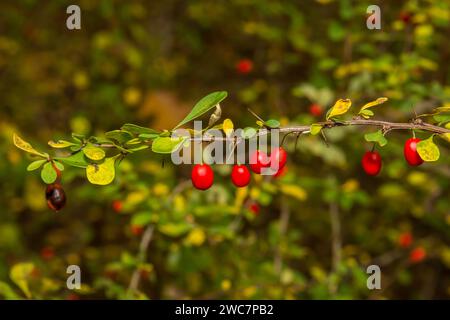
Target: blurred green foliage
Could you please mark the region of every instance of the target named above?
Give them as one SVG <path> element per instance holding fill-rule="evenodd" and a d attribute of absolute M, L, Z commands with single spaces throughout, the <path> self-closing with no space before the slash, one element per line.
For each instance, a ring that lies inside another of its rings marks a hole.
<path fill-rule="evenodd" d="M 231 94 L 222 107 L 224 116 L 242 128 L 255 123 L 247 107 L 267 118 L 279 119 L 282 124 L 310 124 L 318 120 L 308 109 L 314 103 L 326 109 L 338 98 L 351 98 L 357 106 L 383 95 L 390 101 L 378 107 L 376 117 L 397 121 L 406 121 L 450 101 L 449 1 L 399 1 L 381 4 L 382 30 L 368 30 L 365 23 L 368 1 L 333 0 L 301 1 L 238 0 L 222 1 L 131 1 L 81 0 L 82 30 L 73 32 L 65 28 L 67 1 L 20 0 L 0 3 L 0 157 L 0 207 L 0 297 L 5 298 L 153 298 L 272 298 L 276 299 L 421 298 L 450 298 L 450 176 L 448 144 L 439 141 L 441 160 L 413 169 L 403 161 L 402 146 L 409 132 L 389 133 L 389 143 L 380 150 L 384 160 L 383 172 L 376 179 L 365 176 L 360 168 L 361 155 L 372 146 L 365 142 L 360 128 L 337 128 L 327 133 L 329 147 L 318 137 L 302 137 L 295 151 L 295 138 L 285 140 L 290 155 L 287 174 L 275 180 L 254 176 L 250 188 L 236 190 L 229 181 L 230 167 L 215 166 L 216 182 L 212 189 L 204 193 L 193 190 L 189 181 L 190 166 L 161 165 L 161 157 L 145 150 L 122 161 L 113 184 L 103 187 L 87 184 L 82 170 L 65 170 L 62 181 L 68 198 L 67 208 L 56 214 L 47 209 L 44 197 L 45 188 L 38 175 L 25 172 L 30 159 L 13 146 L 10 139 L 15 131 L 44 151 L 44 141 L 68 138 L 71 133 L 100 134 L 130 122 L 158 129 L 171 129 L 187 114 L 193 103 L 210 91 L 226 90 Z M 83 288 L 74 293 L 66 288 L 66 266 L 77 263 L 81 268 Z M 365 268 L 371 264 L 382 266 L 382 290 L 367 290 Z M 156 226 L 146 256 L 138 253 L 143 229 L 150 225 Z M 131 277 L 137 269 L 141 277 L 137 290 L 129 290 Z M 425 248 L 426 259 L 410 259 L 414 247 Z M 246 74 L 235 67 L 241 59 L 249 59 Z M 398 244 L 404 234 L 413 234 L 412 245 Z"/>

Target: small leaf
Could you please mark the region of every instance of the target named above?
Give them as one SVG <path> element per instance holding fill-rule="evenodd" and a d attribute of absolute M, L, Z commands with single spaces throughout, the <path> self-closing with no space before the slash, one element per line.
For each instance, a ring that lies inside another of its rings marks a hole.
<path fill-rule="evenodd" d="M 263 121 L 257 120 L 256 123 L 259 127 L 263 127 L 264 125 Z"/>
<path fill-rule="evenodd" d="M 155 139 L 161 135 L 158 133 L 143 133 L 138 136 L 139 138 L 145 140 L 149 140 L 147 139 L 151 140 Z"/>
<path fill-rule="evenodd" d="M 32 154 L 46 158 L 48 158 L 49 155 L 47 153 L 43 153 L 39 152 L 32 147 L 29 143 L 25 141 L 17 135 L 15 134 L 13 134 L 13 142 L 16 147 L 22 150 Z"/>
<path fill-rule="evenodd" d="M 315 135 L 319 134 L 323 127 L 322 125 L 318 124 L 312 124 L 310 127 L 310 131 L 311 135 L 315 136 Z"/>
<path fill-rule="evenodd" d="M 370 110 L 366 109 L 367 110 L 363 110 L 359 112 L 359 116 L 360 114 L 363 118 L 368 119 L 373 116 L 374 116 L 374 112 Z"/>
<path fill-rule="evenodd" d="M 207 112 L 213 108 L 227 97 L 228 93 L 225 91 L 218 91 L 209 94 L 201 99 L 201 100 L 197 102 L 191 111 L 174 129 L 176 129 L 193 120 L 197 118 Z"/>
<path fill-rule="evenodd" d="M 328 120 L 333 117 L 336 116 L 344 114 L 348 111 L 351 106 L 351 100 L 349 99 L 339 99 L 329 111 L 326 117 L 327 121 Z"/>
<path fill-rule="evenodd" d="M 264 122 L 264 124 L 265 126 L 270 128 L 273 129 L 279 128 L 280 124 L 281 123 L 277 120 L 273 119 L 270 119 Z"/>
<path fill-rule="evenodd" d="M 378 143 L 380 147 L 382 147 L 386 145 L 388 141 L 387 140 L 384 136 L 381 130 L 378 130 L 378 131 L 370 133 L 365 134 L 365 140 L 368 142 L 374 142 Z"/>
<path fill-rule="evenodd" d="M 183 143 L 187 137 L 179 137 L 175 138 L 169 137 L 158 137 L 153 141 L 152 146 L 152 151 L 156 153 L 165 154 L 169 154 L 177 150 Z"/>
<path fill-rule="evenodd" d="M 131 140 L 133 137 L 131 133 L 126 131 L 122 129 L 123 130 L 116 130 L 110 131 L 105 133 L 105 137 L 116 141 L 119 143 L 124 143 L 127 141 Z"/>
<path fill-rule="evenodd" d="M 115 176 L 115 162 L 116 156 L 111 158 L 107 158 L 103 163 L 99 164 L 89 164 L 86 169 L 86 173 L 88 181 L 93 184 L 98 185 L 105 185 L 109 184 L 114 180 Z"/>
<path fill-rule="evenodd" d="M 448 142 L 450 142 L 450 133 L 444 133 L 439 135 L 440 137 Z"/>
<path fill-rule="evenodd" d="M 53 163 L 56 167 L 58 170 L 63 171 L 64 171 L 64 165 L 61 163 L 57 161 L 54 161 Z"/>
<path fill-rule="evenodd" d="M 86 156 L 88 158 L 95 161 L 99 161 L 103 159 L 105 156 L 105 151 L 102 149 L 98 147 L 92 146 L 94 145 L 89 145 L 84 148 L 83 147 L 83 152 Z"/>
<path fill-rule="evenodd" d="M 82 143 L 84 142 L 85 138 L 85 136 L 80 134 L 72 133 L 72 138 L 76 141 Z"/>
<path fill-rule="evenodd" d="M 46 162 L 48 161 L 46 160 L 37 160 L 33 162 L 28 165 L 27 170 L 27 171 L 31 171 L 35 170 L 39 168 Z"/>
<path fill-rule="evenodd" d="M 78 152 L 68 157 L 60 157 L 54 158 L 54 159 L 66 164 L 67 165 L 80 168 L 86 168 L 88 164 L 83 152 Z"/>
<path fill-rule="evenodd" d="M 57 174 L 51 163 L 52 162 L 47 162 L 43 167 L 41 171 L 41 179 L 47 184 L 52 184 L 57 178 Z"/>
<path fill-rule="evenodd" d="M 229 119 L 225 119 L 222 126 L 223 130 L 225 133 L 227 137 L 231 136 L 233 132 L 234 127 L 233 122 Z"/>
<path fill-rule="evenodd" d="M 152 216 L 150 212 L 144 211 L 145 212 L 140 212 L 133 215 L 130 223 L 131 225 L 144 226 L 148 224 L 152 221 Z"/>
<path fill-rule="evenodd" d="M 435 136 L 431 136 L 431 137 L 425 140 L 420 141 L 417 145 L 417 151 L 422 159 L 427 162 L 437 161 L 440 157 L 440 153 L 439 149 L 435 143 L 434 145 L 433 138 Z"/>
<path fill-rule="evenodd" d="M 149 128 L 144 127 L 133 124 L 124 124 L 120 129 L 131 133 L 135 135 L 146 134 L 159 134 L 160 132 L 156 130 Z"/>
<path fill-rule="evenodd" d="M 306 191 L 302 188 L 296 185 L 282 184 L 280 188 L 282 193 L 293 197 L 301 201 L 302 201 L 306 200 L 307 196 L 307 195 Z"/>
<path fill-rule="evenodd" d="M 362 112 L 362 111 L 375 106 L 383 103 L 387 101 L 389 99 L 385 97 L 381 97 L 375 100 L 365 104 L 360 110 L 358 114 L 361 114 Z"/>
<path fill-rule="evenodd" d="M 16 264 L 11 268 L 10 275 L 11 280 L 21 289 L 28 299 L 32 297 L 29 287 L 28 282 L 35 267 L 33 263 L 20 263 Z"/>
<path fill-rule="evenodd" d="M 245 129 L 244 127 L 243 134 L 243 138 L 245 139 L 249 139 L 255 136 L 257 132 L 258 131 L 254 128 L 250 127 L 246 127 Z"/>
<path fill-rule="evenodd" d="M 64 148 L 72 146 L 77 144 L 68 141 L 62 140 L 58 140 L 57 142 L 51 141 L 48 142 L 48 145 L 54 148 Z"/>

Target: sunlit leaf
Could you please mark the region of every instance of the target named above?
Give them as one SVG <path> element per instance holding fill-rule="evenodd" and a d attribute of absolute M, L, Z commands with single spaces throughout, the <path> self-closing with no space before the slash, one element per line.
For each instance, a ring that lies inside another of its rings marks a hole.
<path fill-rule="evenodd" d="M 388 142 L 386 138 L 384 136 L 381 130 L 379 130 L 377 131 L 372 133 L 368 133 L 364 135 L 366 141 L 369 142 L 374 142 L 378 143 L 380 147 L 381 147 L 385 146 Z"/>
<path fill-rule="evenodd" d="M 306 191 L 302 188 L 296 185 L 282 184 L 280 188 L 281 192 L 285 194 L 293 197 L 301 201 L 302 201 L 306 200 L 307 196 L 307 195 Z"/>
<path fill-rule="evenodd" d="M 226 119 L 223 121 L 223 125 L 222 128 L 225 133 L 228 137 L 232 135 L 234 127 L 233 123 L 230 119 Z"/>
<path fill-rule="evenodd" d="M 92 145 L 89 145 L 84 148 L 83 147 L 83 152 L 87 158 L 92 159 L 90 160 L 98 161 L 102 160 L 105 156 L 106 155 L 104 150 L 102 148 L 96 147 Z"/>
<path fill-rule="evenodd" d="M 89 164 L 86 169 L 86 173 L 88 181 L 93 184 L 100 185 L 105 185 L 109 184 L 114 180 L 115 176 L 115 162 L 116 156 L 111 158 L 106 158 L 104 162 L 100 164 Z"/>
<path fill-rule="evenodd" d="M 153 141 L 152 146 L 152 151 L 156 153 L 165 154 L 169 154 L 177 150 L 183 143 L 187 137 L 179 137 L 175 138 L 171 137 L 158 137 Z"/>
<path fill-rule="evenodd" d="M 62 140 L 58 140 L 57 142 L 53 141 L 49 141 L 48 144 L 50 146 L 54 148 L 64 148 L 72 146 L 77 144 L 68 141 Z"/>
<path fill-rule="evenodd" d="M 53 159 L 55 159 L 70 166 L 82 168 L 86 168 L 88 164 L 83 152 L 78 152 L 68 157 L 58 157 Z"/>
<path fill-rule="evenodd" d="M 48 161 L 44 159 L 42 160 L 37 160 L 29 164 L 27 168 L 27 171 L 31 171 L 35 170 L 39 168 L 46 162 Z"/>
<path fill-rule="evenodd" d="M 417 151 L 422 159 L 427 162 L 437 161 L 440 157 L 440 153 L 439 149 L 435 143 L 434 145 L 433 138 L 435 136 L 431 136 L 431 137 L 425 140 L 420 141 L 417 145 Z"/>
<path fill-rule="evenodd" d="M 312 136 L 319 134 L 323 127 L 322 125 L 318 124 L 312 124 L 310 127 L 310 131 L 311 135 L 314 135 Z"/>
<path fill-rule="evenodd" d="M 176 129 L 193 120 L 199 117 L 213 108 L 227 97 L 227 91 L 219 91 L 215 92 L 209 94 L 201 99 L 201 100 L 197 102 L 191 111 L 174 129 Z"/>
<path fill-rule="evenodd" d="M 385 97 L 381 97 L 377 99 L 368 103 L 367 103 L 360 109 L 359 113 L 360 115 L 362 111 L 375 106 L 383 103 L 387 101 L 389 99 Z"/>
<path fill-rule="evenodd" d="M 267 128 L 268 127 L 272 129 L 275 129 L 280 127 L 280 122 L 278 120 L 272 119 L 270 119 L 266 121 L 265 120 L 264 124 Z"/>
<path fill-rule="evenodd" d="M 336 116 L 345 114 L 349 109 L 351 106 L 351 100 L 349 99 L 339 99 L 329 111 L 326 117 L 327 121 L 328 120 L 333 117 Z"/>
<path fill-rule="evenodd" d="M 21 289 L 27 298 L 31 298 L 31 292 L 29 288 L 29 284 L 28 283 L 31 275 L 35 267 L 33 263 L 18 263 L 13 266 L 10 271 L 10 277 L 13 282 Z"/>
<path fill-rule="evenodd" d="M 359 113 L 363 118 L 368 119 L 373 116 L 374 116 L 374 112 L 370 110 L 366 109 L 366 110 L 359 111 L 361 112 Z"/>
<path fill-rule="evenodd" d="M 16 147 L 22 150 L 32 154 L 46 158 L 48 158 L 48 154 L 39 152 L 32 147 L 29 143 L 25 141 L 17 135 L 15 134 L 13 134 L 13 142 Z"/>
<path fill-rule="evenodd" d="M 450 133 L 445 133 L 443 134 L 438 135 L 440 136 L 440 137 L 448 142 L 450 142 Z"/>

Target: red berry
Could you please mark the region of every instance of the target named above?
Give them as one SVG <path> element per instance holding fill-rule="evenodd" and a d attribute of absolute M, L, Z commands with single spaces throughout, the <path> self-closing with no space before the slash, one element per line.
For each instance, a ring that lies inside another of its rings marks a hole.
<path fill-rule="evenodd" d="M 260 207 L 258 203 L 252 203 L 249 208 L 250 210 L 254 215 L 258 215 L 260 212 Z"/>
<path fill-rule="evenodd" d="M 413 166 L 417 166 L 422 164 L 423 162 L 422 158 L 420 156 L 417 151 L 417 143 L 421 141 L 421 139 L 417 138 L 410 138 L 405 142 L 404 149 L 404 156 L 409 165 Z"/>
<path fill-rule="evenodd" d="M 54 183 L 47 186 L 46 191 L 45 193 L 48 207 L 53 210 L 57 212 L 63 208 L 66 202 L 66 196 L 64 190 L 61 185 L 57 183 Z"/>
<path fill-rule="evenodd" d="M 426 256 L 426 250 L 422 247 L 417 247 L 413 249 L 410 254 L 409 259 L 411 263 L 416 263 L 420 262 L 424 260 Z"/>
<path fill-rule="evenodd" d="M 251 72 L 253 68 L 253 62 L 249 59 L 240 59 L 236 65 L 236 69 L 238 72 L 239 73 L 243 74 L 247 74 Z"/>
<path fill-rule="evenodd" d="M 362 166 L 367 175 L 375 176 L 380 172 L 382 165 L 382 161 L 381 157 L 379 153 L 375 151 L 373 152 L 367 151 L 364 155 L 362 159 Z"/>
<path fill-rule="evenodd" d="M 132 234 L 138 236 L 142 234 L 144 229 L 142 226 L 138 225 L 131 225 L 131 230 Z"/>
<path fill-rule="evenodd" d="M 285 165 L 284 167 L 280 168 L 274 175 L 275 178 L 279 178 L 283 177 L 286 173 L 288 169 L 287 168 Z"/>
<path fill-rule="evenodd" d="M 49 247 L 44 247 L 43 249 L 42 247 L 40 254 L 43 259 L 48 260 L 54 257 L 55 254 L 53 248 Z"/>
<path fill-rule="evenodd" d="M 399 236 L 398 243 L 400 247 L 405 248 L 409 247 L 412 243 L 413 241 L 413 237 L 411 233 L 407 232 L 403 233 Z"/>
<path fill-rule="evenodd" d="M 318 117 L 322 115 L 323 114 L 323 110 L 321 106 L 317 104 L 311 104 L 309 108 L 309 110 L 310 114 L 316 117 Z"/>
<path fill-rule="evenodd" d="M 401 11 L 399 15 L 399 19 L 403 21 L 405 24 L 409 24 L 411 21 L 412 16 L 411 15 L 410 13 L 406 11 Z"/>
<path fill-rule="evenodd" d="M 260 174 L 262 169 L 270 166 L 270 160 L 266 153 L 262 151 L 258 150 L 254 152 L 250 158 L 250 166 L 251 170 L 255 173 Z"/>
<path fill-rule="evenodd" d="M 274 166 L 274 163 L 276 163 L 278 167 L 278 170 L 282 169 L 285 165 L 287 160 L 287 152 L 281 147 L 280 147 L 273 150 L 272 151 L 270 156 L 270 160 L 271 166 Z"/>
<path fill-rule="evenodd" d="M 250 181 L 251 176 L 249 171 L 247 167 L 244 165 L 234 165 L 232 170 L 231 177 L 233 184 L 238 187 L 243 187 L 248 185 Z"/>
<path fill-rule="evenodd" d="M 113 211 L 117 212 L 115 213 L 120 213 L 122 211 L 123 207 L 123 203 L 119 200 L 114 200 L 112 203 L 112 207 Z"/>
<path fill-rule="evenodd" d="M 205 164 L 196 164 L 193 168 L 191 174 L 191 178 L 193 186 L 197 189 L 201 190 L 205 190 L 209 189 L 212 185 L 214 181 L 214 175 L 213 171 L 209 165 Z"/>

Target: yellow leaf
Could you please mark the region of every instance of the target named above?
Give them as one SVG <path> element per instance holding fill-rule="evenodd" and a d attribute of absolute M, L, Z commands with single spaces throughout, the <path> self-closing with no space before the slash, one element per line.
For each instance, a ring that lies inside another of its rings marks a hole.
<path fill-rule="evenodd" d="M 84 148 L 83 149 L 83 153 L 90 159 L 96 161 L 102 160 L 105 156 L 105 152 L 103 149 L 90 145 L 89 145 Z"/>
<path fill-rule="evenodd" d="M 33 263 L 20 263 L 16 264 L 11 268 L 10 275 L 11 280 L 23 291 L 27 298 L 31 298 L 31 293 L 29 289 L 28 282 L 28 280 L 35 267 Z"/>
<path fill-rule="evenodd" d="M 438 135 L 440 136 L 440 137 L 448 142 L 450 142 L 450 133 L 445 133 L 443 134 Z"/>
<path fill-rule="evenodd" d="M 372 107 L 383 103 L 387 101 L 389 99 L 385 97 L 381 97 L 375 100 L 365 104 L 360 110 L 359 113 L 364 110 Z"/>
<path fill-rule="evenodd" d="M 111 158 L 107 158 L 102 164 L 89 164 L 86 169 L 86 173 L 88 181 L 93 184 L 100 185 L 106 185 L 110 183 L 114 180 L 115 176 L 115 157 Z"/>
<path fill-rule="evenodd" d="M 13 134 L 13 141 L 15 146 L 20 149 L 29 153 L 40 156 L 46 158 L 48 158 L 48 154 L 39 152 L 32 147 L 29 143 L 25 141 L 17 135 L 15 134 Z"/>
<path fill-rule="evenodd" d="M 50 141 L 49 140 L 48 145 L 54 148 L 65 148 L 76 144 L 73 143 L 68 141 L 62 140 L 60 140 L 56 142 L 54 141 Z"/>
<path fill-rule="evenodd" d="M 205 232 L 200 228 L 193 228 L 189 233 L 186 238 L 186 244 L 195 246 L 199 246 L 203 244 L 206 238 Z"/>
<path fill-rule="evenodd" d="M 434 144 L 433 140 L 433 136 L 431 136 L 431 137 L 418 143 L 417 144 L 417 151 L 422 159 L 427 162 L 436 161 L 438 160 L 440 156 L 440 152 L 438 147 Z"/>
<path fill-rule="evenodd" d="M 326 118 L 328 120 L 333 117 L 336 116 L 344 114 L 348 111 L 351 106 L 351 100 L 349 99 L 339 99 L 330 110 Z"/>
<path fill-rule="evenodd" d="M 223 127 L 222 127 L 224 132 L 228 138 L 233 132 L 234 127 L 233 122 L 229 119 L 225 119 L 223 123 Z"/>
<path fill-rule="evenodd" d="M 307 196 L 307 195 L 306 191 L 302 188 L 296 185 L 282 185 L 281 188 L 281 192 L 285 194 L 293 197 L 301 201 L 302 201 L 306 200 Z"/>
<path fill-rule="evenodd" d="M 322 129 L 322 125 L 318 124 L 312 124 L 310 127 L 310 131 L 311 135 L 315 135 L 319 134 Z"/>

